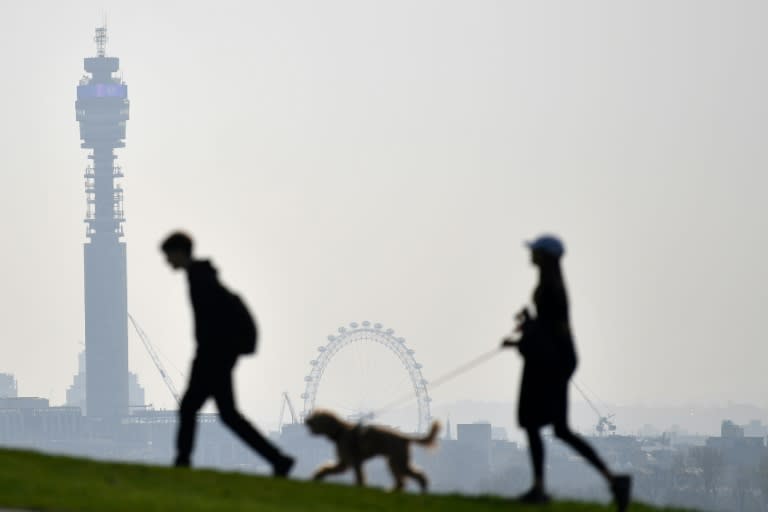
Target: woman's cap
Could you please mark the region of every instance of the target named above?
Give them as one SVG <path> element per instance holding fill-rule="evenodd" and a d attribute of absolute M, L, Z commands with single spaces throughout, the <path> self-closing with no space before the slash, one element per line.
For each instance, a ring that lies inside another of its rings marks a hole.
<path fill-rule="evenodd" d="M 525 245 L 533 251 L 541 251 L 556 257 L 561 257 L 565 251 L 564 245 L 560 239 L 553 235 L 542 235 L 531 241 L 526 241 Z"/>

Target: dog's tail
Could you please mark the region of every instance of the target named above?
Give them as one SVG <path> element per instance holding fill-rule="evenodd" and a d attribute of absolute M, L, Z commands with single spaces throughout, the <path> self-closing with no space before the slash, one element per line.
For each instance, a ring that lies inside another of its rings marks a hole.
<path fill-rule="evenodd" d="M 437 436 L 440 430 L 440 424 L 438 421 L 434 421 L 431 426 L 430 430 L 426 436 L 414 439 L 413 441 L 418 444 L 426 446 L 433 446 L 437 440 Z"/>

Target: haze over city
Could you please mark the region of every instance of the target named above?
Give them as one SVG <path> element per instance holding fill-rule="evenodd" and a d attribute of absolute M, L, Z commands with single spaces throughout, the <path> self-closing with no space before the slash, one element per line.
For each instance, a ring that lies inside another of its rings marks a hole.
<path fill-rule="evenodd" d="M 612 406 L 715 406 L 734 402 L 766 407 L 764 361 L 768 358 L 762 309 L 768 300 L 768 278 L 762 262 L 768 243 L 765 218 L 767 99 L 765 2 L 670 1 L 666 2 L 375 2 L 325 1 L 183 3 L 115 2 L 27 2 L 0 6 L 0 59 L 5 80 L 0 81 L 0 167 L 5 178 L 0 209 L 4 248 L 0 270 L 0 371 L 15 374 L 21 394 L 63 403 L 83 343 L 83 170 L 87 163 L 72 108 L 84 56 L 94 55 L 93 29 L 107 14 L 109 55 L 119 56 L 131 103 L 126 146 L 117 153 L 124 170 L 129 311 L 141 322 L 181 386 L 194 348 L 185 279 L 167 268 L 158 243 L 173 229 L 184 228 L 195 236 L 201 256 L 211 257 L 225 282 L 244 296 L 257 316 L 262 333 L 258 354 L 237 366 L 237 390 L 243 412 L 259 421 L 275 422 L 285 390 L 298 401 L 310 364 L 328 335 L 352 321 L 380 322 L 407 339 L 427 381 L 496 346 L 512 325 L 512 314 L 529 301 L 536 275 L 522 242 L 544 232 L 558 233 L 566 243 L 564 263 L 580 365 L 575 378 Z M 521 363 L 511 351 L 432 392 L 435 405 L 465 400 L 516 403 Z M 137 338 L 130 332 L 130 364 L 155 408 L 174 408 L 173 400 Z M 366 384 L 384 395 L 394 388 L 385 365 Z M 328 367 L 328 379 L 342 375 L 344 367 Z"/>

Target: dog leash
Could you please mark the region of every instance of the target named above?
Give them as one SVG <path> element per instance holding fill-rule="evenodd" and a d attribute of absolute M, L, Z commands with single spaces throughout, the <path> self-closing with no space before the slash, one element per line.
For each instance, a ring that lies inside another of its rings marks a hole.
<path fill-rule="evenodd" d="M 502 347 L 495 347 L 495 348 L 478 356 L 441 376 L 433 381 L 429 382 L 429 388 L 434 389 L 445 383 L 474 368 L 489 360 L 501 352 Z M 378 416 L 408 402 L 415 400 L 412 392 L 397 399 L 374 411 L 370 412 L 367 416 L 371 418 Z"/>
<path fill-rule="evenodd" d="M 501 352 L 506 347 L 498 347 L 486 352 L 450 371 L 429 383 L 430 389 L 434 389 L 446 383 L 491 359 Z M 364 419 L 373 419 L 373 418 L 414 400 L 413 393 L 408 393 L 378 409 L 366 414 Z M 595 411 L 599 416 L 601 415 L 585 392 L 573 377 L 570 382 Z M 362 422 L 358 424 L 362 427 Z"/>

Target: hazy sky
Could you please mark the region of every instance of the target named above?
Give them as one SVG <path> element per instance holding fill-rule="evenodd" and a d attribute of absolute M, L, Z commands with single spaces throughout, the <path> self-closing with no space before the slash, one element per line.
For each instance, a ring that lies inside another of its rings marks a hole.
<path fill-rule="evenodd" d="M 576 377 L 608 403 L 635 404 L 742 401 L 767 406 L 765 308 L 768 301 L 766 206 L 768 150 L 767 3 L 760 1 L 324 1 L 261 2 L 5 2 L 0 5 L 0 141 L 2 264 L 0 268 L 0 370 L 16 373 L 22 394 L 45 396 L 60 404 L 76 370 L 83 333 L 84 150 L 80 149 L 73 103 L 85 56 L 94 56 L 93 30 L 106 12 L 109 26 L 108 55 L 119 57 L 131 104 L 126 148 L 117 152 L 125 171 L 129 308 L 161 351 L 179 387 L 193 349 L 185 279 L 167 268 L 156 246 L 168 231 L 182 226 L 198 238 L 200 255 L 211 256 L 226 282 L 245 296 L 258 316 L 263 334 L 258 357 L 242 361 L 237 376 L 239 399 L 246 414 L 275 422 L 283 390 L 299 401 L 310 361 L 329 333 L 350 321 L 375 320 L 405 336 L 429 380 L 494 346 L 511 326 L 511 314 L 529 298 L 536 277 L 521 242 L 545 230 L 561 234 L 569 250 L 564 260 L 581 363 Z M 511 352 L 432 393 L 436 403 L 461 399 L 516 400 L 521 361 Z M 169 407 L 173 402 L 134 333 L 130 333 L 130 359 L 155 407 Z M 366 385 L 386 392 L 404 377 L 384 353 Z M 339 365 L 328 369 L 329 380 L 351 375 Z"/>

